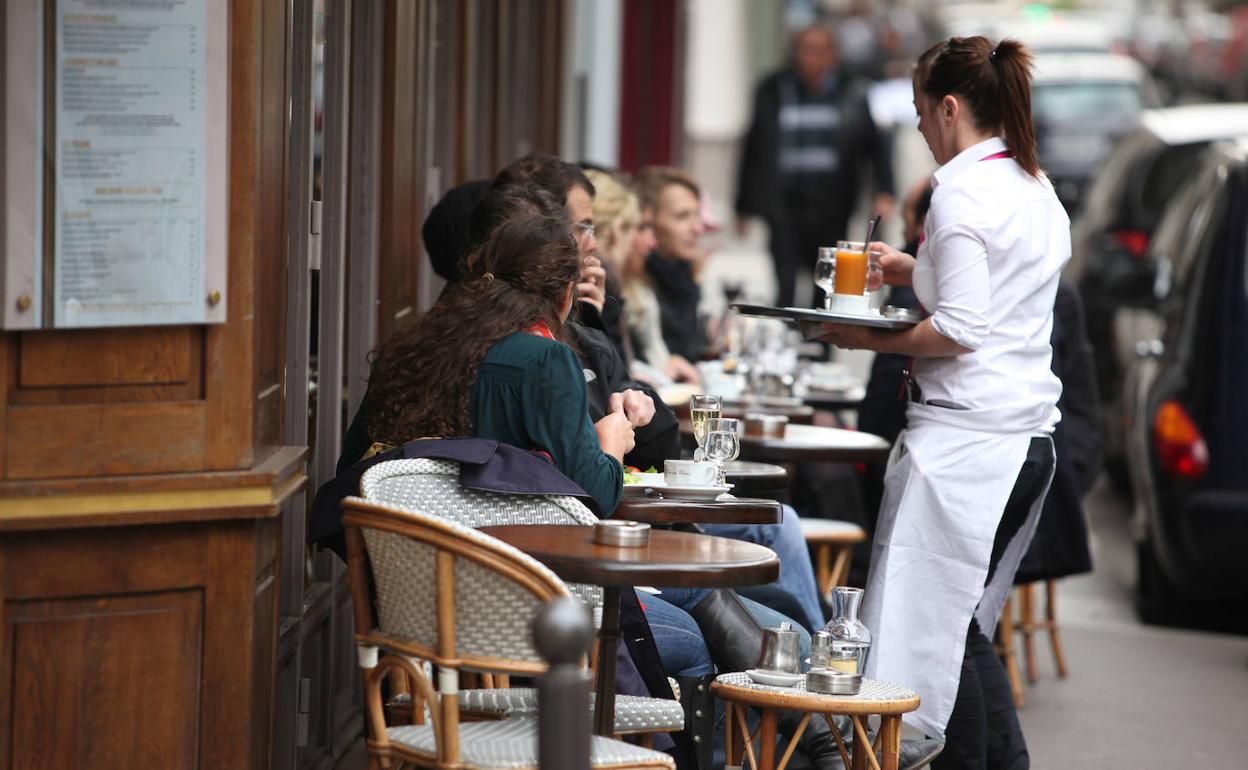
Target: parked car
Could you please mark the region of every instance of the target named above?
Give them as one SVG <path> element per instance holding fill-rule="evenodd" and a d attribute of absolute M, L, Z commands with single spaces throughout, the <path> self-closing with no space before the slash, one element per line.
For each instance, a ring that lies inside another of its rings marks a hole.
<path fill-rule="evenodd" d="M 1072 225 L 1072 258 L 1065 276 L 1079 287 L 1086 313 L 1089 339 L 1096 351 L 1097 383 L 1102 402 L 1106 468 L 1121 487 L 1127 488 L 1120 399 L 1123 373 L 1140 341 L 1156 335 L 1155 267 L 1147 252 L 1163 208 L 1179 185 L 1192 173 L 1202 152 L 1214 141 L 1248 134 L 1248 104 L 1207 104 L 1148 110 L 1140 114 L 1137 127 L 1120 141 L 1097 174 Z"/>
<path fill-rule="evenodd" d="M 1032 112 L 1036 127 L 1037 145 L 1041 164 L 1052 180 L 1059 198 L 1072 214 L 1077 210 L 1085 187 L 1119 138 L 1134 126 L 1142 110 L 1160 106 L 1160 96 L 1143 66 L 1128 56 L 1110 53 L 1037 55 L 1032 90 Z"/>
<path fill-rule="evenodd" d="M 946 3 L 934 4 L 946 36 L 963 36 L 982 35 L 994 41 L 1007 37 L 1018 39 L 1034 54 L 1127 52 L 1133 14 L 1106 9 L 1096 10 L 1053 10 L 1038 4 L 1032 4 L 1023 12 L 1011 13 L 999 3 Z"/>
<path fill-rule="evenodd" d="M 1149 250 L 1158 265 L 1157 289 L 1162 335 L 1143 343 L 1125 381 L 1124 398 L 1128 406 L 1127 457 L 1134 497 L 1133 530 L 1138 539 L 1140 608 L 1145 621 L 1165 620 L 1177 603 L 1194 600 L 1248 601 L 1248 396 L 1248 175 L 1248 138 L 1214 144 L 1203 154 L 1199 167 L 1167 208 Z"/>

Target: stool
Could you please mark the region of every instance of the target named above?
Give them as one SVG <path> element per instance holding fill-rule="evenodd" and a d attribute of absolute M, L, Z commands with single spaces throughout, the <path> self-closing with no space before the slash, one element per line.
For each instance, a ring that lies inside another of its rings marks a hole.
<path fill-rule="evenodd" d="M 1033 684 L 1037 681 L 1036 664 L 1033 635 L 1038 632 L 1047 631 L 1059 678 L 1066 678 L 1067 670 L 1056 618 L 1056 585 L 1054 579 L 1044 580 L 1046 597 L 1044 620 L 1035 621 L 1035 590 L 1039 581 L 1024 584 L 1018 587 L 1020 609 L 1019 621 L 1015 627 L 1023 636 L 1028 682 Z"/>
<path fill-rule="evenodd" d="M 812 716 L 819 715 L 826 720 L 836 741 L 846 768 L 882 770 L 898 770 L 901 735 L 901 716 L 918 708 L 920 701 L 918 694 L 903 685 L 864 678 L 859 694 L 852 696 L 828 695 L 806 691 L 804 678 L 792 687 L 778 687 L 756 684 L 743 672 L 719 675 L 712 685 L 712 692 L 725 701 L 726 768 L 741 768 L 743 752 L 753 770 L 784 770 Z M 777 763 L 774 750 L 777 737 L 777 711 L 793 710 L 806 712 Z M 855 733 L 852 748 L 847 750 L 846 743 L 832 719 L 832 714 L 849 716 Z M 746 711 L 751 707 L 761 711 L 760 723 L 754 734 L 747 730 Z M 866 719 L 879 714 L 881 721 L 874 744 L 868 736 Z M 753 743 L 758 737 L 759 749 L 756 755 Z"/>
<path fill-rule="evenodd" d="M 844 585 L 848 575 L 853 546 L 866 539 L 865 530 L 851 522 L 814 518 L 802 518 L 800 523 L 803 535 L 808 545 L 816 552 L 816 575 L 821 595 L 826 597 L 831 587 L 838 585 Z"/>
<path fill-rule="evenodd" d="M 1014 646 L 1014 634 L 1015 624 L 1013 614 L 1013 594 L 1009 593 L 1004 603 L 994 638 L 994 650 L 1001 659 L 1005 668 L 1016 708 L 1021 708 L 1026 704 Z"/>

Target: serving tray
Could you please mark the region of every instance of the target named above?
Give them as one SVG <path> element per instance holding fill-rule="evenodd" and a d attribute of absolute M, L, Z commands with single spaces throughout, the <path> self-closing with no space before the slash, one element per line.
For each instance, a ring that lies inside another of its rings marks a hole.
<path fill-rule="evenodd" d="M 911 319 L 889 317 L 875 314 L 867 315 L 845 313 L 807 308 L 781 307 L 736 303 L 730 306 L 743 316 L 778 318 L 793 322 L 840 323 L 892 330 L 902 330 L 915 325 L 918 321 Z"/>

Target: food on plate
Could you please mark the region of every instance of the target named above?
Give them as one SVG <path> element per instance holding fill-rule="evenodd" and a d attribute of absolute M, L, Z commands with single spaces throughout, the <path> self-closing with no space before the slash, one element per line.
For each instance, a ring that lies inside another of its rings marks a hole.
<path fill-rule="evenodd" d="M 624 470 L 623 479 L 624 484 L 654 483 L 653 475 L 662 476 L 661 472 L 652 466 L 644 471 L 634 466 L 625 466 Z M 648 480 L 646 476 L 652 476 Z"/>

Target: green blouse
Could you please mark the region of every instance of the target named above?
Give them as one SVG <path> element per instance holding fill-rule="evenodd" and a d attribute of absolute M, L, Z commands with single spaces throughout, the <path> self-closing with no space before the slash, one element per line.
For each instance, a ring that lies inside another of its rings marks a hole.
<path fill-rule="evenodd" d="M 601 516 L 608 517 L 614 510 L 622 493 L 623 469 L 619 462 L 603 452 L 588 413 L 585 374 L 572 350 L 565 344 L 524 332 L 517 332 L 495 343 L 486 354 L 473 386 L 470 411 L 475 436 L 495 440 L 525 449 L 542 450 L 550 454 L 556 467 L 585 490 L 598 504 Z"/>

